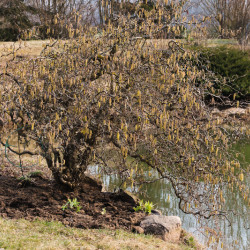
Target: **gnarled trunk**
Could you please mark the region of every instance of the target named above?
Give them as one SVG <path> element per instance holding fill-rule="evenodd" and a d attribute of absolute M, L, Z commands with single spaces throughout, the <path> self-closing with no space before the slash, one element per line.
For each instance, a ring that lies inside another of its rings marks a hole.
<path fill-rule="evenodd" d="M 78 186 L 83 182 L 85 177 L 84 173 L 87 168 L 89 161 L 91 150 L 88 146 L 84 151 L 83 151 L 73 144 L 69 144 L 63 152 L 54 149 L 51 153 L 47 155 L 46 159 L 49 169 L 51 170 L 56 182 L 69 186 L 70 188 L 74 188 Z"/>

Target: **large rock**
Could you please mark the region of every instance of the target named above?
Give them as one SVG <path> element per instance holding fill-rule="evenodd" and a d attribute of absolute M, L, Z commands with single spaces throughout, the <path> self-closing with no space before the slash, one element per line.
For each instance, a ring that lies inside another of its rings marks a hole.
<path fill-rule="evenodd" d="M 151 215 L 146 217 L 141 221 L 140 226 L 144 231 L 145 234 L 152 234 L 157 236 L 161 238 L 166 241 L 175 242 L 179 241 L 181 232 L 181 219 L 177 216 L 173 216 L 155 215 Z"/>
<path fill-rule="evenodd" d="M 250 112 L 250 107 L 245 108 L 241 108 L 231 107 L 232 108 L 223 109 L 225 110 L 220 110 L 216 108 L 212 110 L 212 114 L 216 115 L 217 116 L 223 117 L 232 116 L 238 117 L 238 118 L 249 114 Z"/>

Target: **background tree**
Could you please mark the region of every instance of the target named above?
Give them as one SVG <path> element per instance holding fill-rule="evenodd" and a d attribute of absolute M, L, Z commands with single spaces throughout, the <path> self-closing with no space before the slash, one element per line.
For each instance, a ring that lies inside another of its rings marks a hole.
<path fill-rule="evenodd" d="M 0 2 L 0 28 L 2 25 L 0 36 L 0 40 L 11 40 L 16 41 L 18 36 L 20 37 L 22 33 L 33 30 L 31 36 L 33 35 L 35 39 L 44 39 L 50 37 L 68 37 L 67 26 L 77 22 L 77 20 L 73 20 L 71 15 L 73 11 L 79 13 L 81 17 L 82 24 L 87 25 L 94 24 L 96 21 L 94 6 L 93 1 L 89 0 L 81 0 L 77 1 L 73 0 L 55 0 L 47 1 L 43 0 L 39 1 L 31 0 L 13 0 L 5 1 L 6 0 Z M 57 18 L 57 23 L 55 23 L 55 15 Z"/>
<path fill-rule="evenodd" d="M 91 25 L 95 23 L 95 14 L 94 5 L 92 0 L 77 0 L 79 1 L 71 0 L 59 0 L 43 1 L 45 0 L 38 1 L 30 0 L 26 0 L 27 4 L 29 4 L 40 10 L 40 17 L 42 21 L 42 24 L 40 28 L 41 38 L 52 37 L 68 37 L 68 33 L 64 27 L 71 25 L 78 21 L 72 19 L 72 13 L 78 13 L 81 17 L 82 24 L 87 25 Z M 56 22 L 55 21 L 55 16 L 57 17 Z"/>
<path fill-rule="evenodd" d="M 156 16 L 155 23 L 159 23 L 163 22 L 165 25 L 161 31 L 157 32 L 155 38 L 172 38 L 176 37 L 180 38 L 185 29 L 183 24 L 178 21 L 181 15 L 180 10 L 182 13 L 183 6 L 187 7 L 187 0 L 183 0 L 177 1 L 173 0 L 157 1 L 152 0 L 146 1 L 148 0 L 144 0 L 139 3 L 140 8 L 145 10 L 145 12 L 149 12 L 153 11 L 154 12 L 159 2 L 164 10 L 165 14 L 166 15 Z M 132 16 L 140 22 L 144 22 L 143 21 L 146 15 L 141 12 L 136 11 L 136 6 L 138 6 L 138 3 L 133 1 L 111 1 L 105 0 L 107 1 L 99 1 L 99 12 L 100 24 L 102 25 L 106 23 L 115 21 L 120 14 Z M 177 23 L 175 22 L 179 22 L 179 26 L 173 25 Z M 166 20 L 158 20 L 159 18 L 164 19 Z"/>
<path fill-rule="evenodd" d="M 222 124 L 222 119 L 213 117 L 208 107 L 204 105 L 203 99 L 206 88 L 209 83 L 204 72 L 197 69 L 193 63 L 196 57 L 191 51 L 187 51 L 174 41 L 169 41 L 167 51 L 159 50 L 151 38 L 163 29 L 168 28 L 168 11 L 160 3 L 150 12 L 136 4 L 137 19 L 120 14 L 115 23 L 109 22 L 100 34 L 98 28 L 91 26 L 83 28 L 69 26 L 68 31 L 71 39 L 67 41 L 52 40 L 42 51 L 41 57 L 22 62 L 9 64 L 0 74 L 1 102 L 0 116 L 5 120 L 3 133 L 8 135 L 13 127 L 17 130 L 20 140 L 26 141 L 33 140 L 36 144 L 38 149 L 18 151 L 7 143 L 1 135 L 1 144 L 19 156 L 36 154 L 43 157 L 57 182 L 73 188 L 79 187 L 84 180 L 86 167 L 92 163 L 123 176 L 127 183 L 133 187 L 147 181 L 166 178 L 171 182 L 176 194 L 180 199 L 180 208 L 191 213 L 207 217 L 226 214 L 222 207 L 224 201 L 222 189 L 225 184 L 232 188 L 239 187 L 246 200 L 248 192 L 242 181 L 246 170 L 241 169 L 238 161 L 231 160 L 228 154 L 229 138 Z M 150 176 L 149 168 L 159 174 Z M 198 79 L 205 83 L 201 86 L 197 86 Z M 239 132 L 236 128 L 231 135 L 236 136 Z M 181 14 L 179 9 L 175 17 Z M 73 16 L 78 19 L 78 12 Z M 178 26 L 177 22 L 170 27 Z M 140 15 L 144 17 L 141 23 Z"/>
<path fill-rule="evenodd" d="M 27 5 L 24 1 L 18 0 L 4 0 L 0 2 L 0 40 L 10 40 L 17 41 L 19 36 L 19 39 L 21 34 L 23 30 L 32 28 L 35 25 L 39 25 L 40 21 L 38 13 L 38 9 L 35 8 Z"/>
<path fill-rule="evenodd" d="M 225 38 L 236 37 L 241 44 L 243 40 L 247 40 L 250 30 L 250 4 L 249 0 L 202 0 L 201 5 L 204 13 L 209 16 L 213 17 L 211 24 L 212 30 L 219 34 L 221 38 Z"/>

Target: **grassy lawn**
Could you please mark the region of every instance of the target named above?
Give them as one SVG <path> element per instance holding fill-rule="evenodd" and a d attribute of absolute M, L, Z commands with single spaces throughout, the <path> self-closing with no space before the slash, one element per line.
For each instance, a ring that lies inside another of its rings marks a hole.
<path fill-rule="evenodd" d="M 5 56 L 9 54 L 14 51 L 12 50 L 17 50 L 16 54 L 19 58 L 20 57 L 30 58 L 39 56 L 41 51 L 42 51 L 44 45 L 49 43 L 51 41 L 47 40 L 36 40 L 38 41 L 33 40 L 35 41 L 21 42 L 0 42 L 0 69 L 1 67 L 1 66 L 5 66 L 5 62 L 11 59 L 13 55 Z"/>
<path fill-rule="evenodd" d="M 21 42 L 15 42 L 17 43 L 11 42 L 0 42 L 0 66 L 4 66 L 6 61 L 12 57 L 10 56 L 4 56 L 6 55 L 13 51 L 13 48 L 18 49 L 16 53 L 17 56 L 22 57 L 30 58 L 35 57 L 40 55 L 40 53 L 44 47 L 45 44 L 49 44 L 51 42 L 48 40 L 31 40 L 33 41 Z M 240 45 L 238 43 L 235 39 L 207 39 L 199 42 L 205 46 L 212 47 L 220 46 L 224 45 L 233 46 L 240 49 Z M 147 40 L 147 44 L 154 44 L 154 46 L 158 49 L 167 49 L 168 47 L 168 42 L 172 40 L 173 39 L 150 39 L 152 40 Z M 175 41 L 186 44 L 187 43 L 185 39 L 175 39 Z M 246 46 L 245 50 L 249 50 L 250 46 L 249 44 L 248 46 Z"/>
<path fill-rule="evenodd" d="M 20 42 L 0 42 L 0 56 L 4 54 L 6 54 L 15 48 L 16 49 L 20 47 L 20 48 L 17 53 L 17 55 L 24 56 L 38 56 L 40 53 L 44 45 L 44 44 L 48 44 L 51 41 L 47 40 L 32 40 L 34 41 Z"/>
<path fill-rule="evenodd" d="M 206 47 L 218 47 L 225 46 L 249 52 L 250 48 L 250 44 L 243 46 L 240 45 L 237 40 L 233 39 L 206 39 L 208 40 L 204 40 L 199 43 L 200 44 Z"/>
<path fill-rule="evenodd" d="M 237 40 L 233 39 L 208 39 L 207 42 L 210 45 L 216 46 L 221 45 L 236 45 L 238 44 Z"/>
<path fill-rule="evenodd" d="M 66 227 L 59 222 L 49 222 L 37 220 L 37 221 L 30 222 L 23 219 L 17 220 L 13 220 L 0 218 L 0 248 L 7 249 L 169 249 L 167 250 L 176 249 L 185 250 L 193 248 L 180 244 L 174 244 L 166 242 L 151 236 L 130 233 L 120 230 L 115 230 L 115 231 L 103 229 L 89 230 Z"/>

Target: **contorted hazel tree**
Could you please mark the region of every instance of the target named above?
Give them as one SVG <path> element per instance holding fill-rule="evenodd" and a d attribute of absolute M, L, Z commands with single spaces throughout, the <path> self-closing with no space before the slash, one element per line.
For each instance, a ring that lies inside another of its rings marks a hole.
<path fill-rule="evenodd" d="M 180 209 L 207 217 L 216 214 L 223 214 L 221 207 L 224 201 L 222 189 L 223 185 L 228 185 L 232 188 L 237 184 L 248 200 L 248 192 L 243 184 L 243 173 L 237 161 L 231 161 L 227 158 L 228 139 L 219 119 L 213 119 L 203 100 L 206 83 L 206 76 L 191 64 L 194 55 L 179 46 L 175 41 L 169 41 L 166 50 L 157 50 L 157 41 L 150 39 L 165 28 L 173 30 L 181 25 L 181 10 L 176 8 L 175 19 L 169 24 L 168 9 L 159 3 L 149 12 L 136 6 L 136 16 L 114 16 L 115 20 L 107 24 L 101 31 L 94 27 L 70 29 L 69 33 L 73 37 L 68 41 L 53 41 L 43 51 L 40 57 L 16 64 L 12 63 L 7 70 L 1 73 L 1 105 L 0 114 L 6 122 L 4 134 L 10 133 L 7 128 L 15 124 L 20 136 L 35 141 L 40 149 L 36 152 L 15 152 L 20 155 L 37 153 L 44 157 L 56 181 L 74 188 L 84 182 L 84 172 L 90 163 L 96 163 L 104 169 L 110 166 L 118 173 L 130 172 L 127 181 L 134 185 L 157 178 L 150 176 L 147 180 L 146 168 L 151 168 L 159 174 L 158 178 L 166 178 L 171 182 L 176 194 L 180 199 Z M 196 86 L 197 77 L 205 83 L 201 86 Z M 2 140 L 2 144 L 10 148 L 12 152 L 17 151 Z"/>

